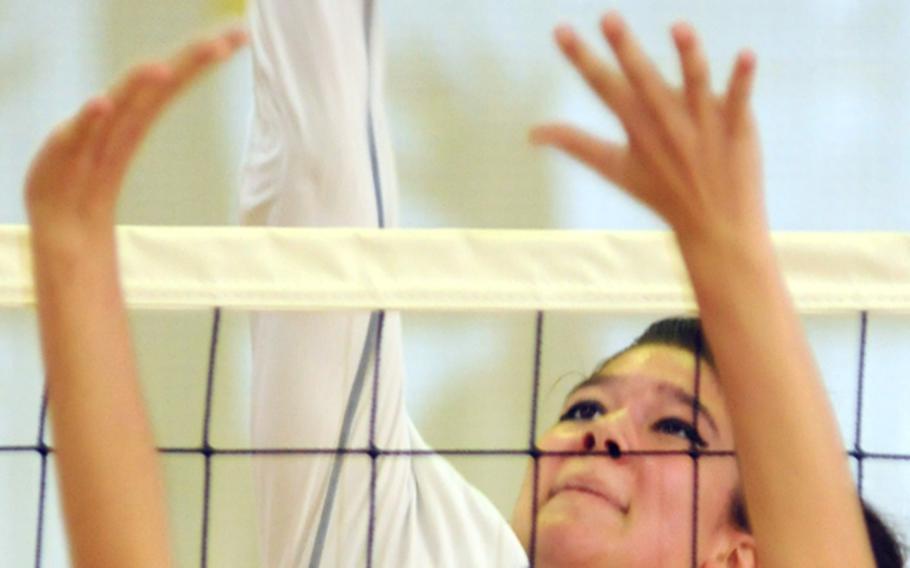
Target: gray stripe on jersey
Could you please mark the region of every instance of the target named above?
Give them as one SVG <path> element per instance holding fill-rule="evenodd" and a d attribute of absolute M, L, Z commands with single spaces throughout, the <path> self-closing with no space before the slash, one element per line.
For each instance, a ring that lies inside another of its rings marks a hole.
<path fill-rule="evenodd" d="M 342 426 L 337 447 L 345 449 L 348 445 L 353 418 L 362 395 L 368 368 L 378 328 L 379 318 L 379 312 L 374 312 L 370 318 L 367 334 L 349 399 L 346 407 Z M 344 456 L 338 454 L 334 461 L 315 539 L 309 564 L 309 568 L 315 568 L 319 567 L 336 495 Z M 303 566 L 299 557 L 293 566 Z"/>
<path fill-rule="evenodd" d="M 373 17 L 373 0 L 364 0 L 364 28 L 367 63 L 366 123 L 370 155 L 371 169 L 376 204 L 378 228 L 385 228 L 385 221 L 382 186 L 380 176 L 378 154 L 376 146 L 372 107 L 372 65 L 371 48 Z M 348 401 L 337 448 L 346 448 L 349 439 L 352 421 L 362 395 L 367 370 L 378 327 L 378 313 L 372 313 L 370 320 L 368 330 L 355 378 Z M 340 478 L 343 456 L 338 455 L 335 459 L 329 481 L 329 485 L 324 502 L 308 568 L 319 568 Z M 294 566 L 301 566 L 300 557 Z"/>

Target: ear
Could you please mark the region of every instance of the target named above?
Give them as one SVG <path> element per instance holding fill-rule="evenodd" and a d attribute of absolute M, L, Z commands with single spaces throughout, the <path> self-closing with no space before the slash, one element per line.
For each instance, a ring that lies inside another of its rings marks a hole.
<path fill-rule="evenodd" d="M 738 530 L 730 530 L 723 542 L 709 558 L 701 564 L 701 568 L 758 568 L 755 540 L 751 534 Z"/>

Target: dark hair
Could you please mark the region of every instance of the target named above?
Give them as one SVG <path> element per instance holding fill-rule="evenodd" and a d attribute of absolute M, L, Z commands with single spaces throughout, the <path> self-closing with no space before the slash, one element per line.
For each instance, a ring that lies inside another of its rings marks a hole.
<path fill-rule="evenodd" d="M 622 355 L 637 347 L 648 345 L 663 345 L 680 348 L 703 360 L 713 367 L 714 359 L 698 318 L 688 317 L 676 317 L 659 320 L 651 324 L 631 345 L 600 363 L 595 372 L 599 371 Z M 903 568 L 906 559 L 904 546 L 895 533 L 875 510 L 861 498 L 861 503 L 866 527 L 875 559 L 877 568 Z M 731 521 L 736 527 L 745 532 L 751 532 L 749 521 L 744 500 L 740 492 L 736 492 L 731 500 L 730 513 Z"/>
<path fill-rule="evenodd" d="M 711 365 L 714 366 L 714 358 L 703 332 L 700 320 L 696 318 L 667 318 L 653 323 L 635 340 L 630 348 L 645 345 L 667 345 L 681 348 L 703 359 Z"/>
<path fill-rule="evenodd" d="M 906 561 L 904 546 L 900 539 L 892 529 L 872 507 L 863 500 L 862 504 L 865 523 L 872 547 L 877 567 L 882 568 L 903 568 Z"/>
<path fill-rule="evenodd" d="M 906 560 L 904 546 L 896 534 L 883 519 L 877 511 L 863 499 L 861 499 L 862 510 L 867 531 L 877 568 L 903 568 Z M 741 492 L 737 491 L 732 497 L 730 511 L 731 521 L 738 529 L 751 534 L 751 528 L 748 518 L 744 501 Z"/>
<path fill-rule="evenodd" d="M 675 317 L 660 320 L 653 323 L 629 346 L 601 362 L 595 370 L 596 373 L 621 356 L 638 347 L 649 345 L 663 345 L 680 348 L 700 358 L 713 367 L 714 363 L 713 355 L 702 330 L 701 323 L 698 318 L 686 317 Z"/>

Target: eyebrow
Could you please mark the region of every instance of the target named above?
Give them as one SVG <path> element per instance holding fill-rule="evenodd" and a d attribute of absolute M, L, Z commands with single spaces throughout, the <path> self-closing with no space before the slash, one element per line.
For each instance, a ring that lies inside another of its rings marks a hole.
<path fill-rule="evenodd" d="M 696 415 L 703 416 L 709 424 L 716 435 L 719 435 L 719 430 L 716 422 L 712 414 L 706 406 L 695 396 L 677 385 L 664 381 L 657 381 L 657 389 L 662 392 L 669 394 L 672 399 L 690 408 L 694 409 Z M 605 386 L 612 382 L 616 382 L 620 377 L 616 375 L 599 374 L 595 374 L 577 385 L 567 394 L 567 399 L 580 390 L 586 388 L 596 386 Z"/>

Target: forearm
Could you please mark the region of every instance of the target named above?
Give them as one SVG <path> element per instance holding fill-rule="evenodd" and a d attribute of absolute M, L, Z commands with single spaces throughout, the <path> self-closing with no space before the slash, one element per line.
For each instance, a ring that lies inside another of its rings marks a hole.
<path fill-rule="evenodd" d="M 695 290 L 702 319 L 733 420 L 734 433 L 746 499 L 763 566 L 873 566 L 860 509 L 835 417 L 799 320 L 782 279 L 767 232 L 757 231 L 700 241 L 680 239 L 680 244 Z"/>
<path fill-rule="evenodd" d="M 151 432 L 139 388 L 126 315 L 119 284 L 114 233 L 114 213 L 126 171 L 145 134 L 166 104 L 205 70 L 233 53 L 247 42 L 243 30 L 229 29 L 213 38 L 194 41 L 168 60 L 138 64 L 106 93 L 88 101 L 78 113 L 51 133 L 32 163 L 25 183 L 25 199 L 32 229 L 31 242 L 40 327 L 64 511 L 75 566 L 114 567 L 167 566 L 171 563 L 163 485 Z"/>
<path fill-rule="evenodd" d="M 170 563 L 163 484 L 152 436 L 138 384 L 128 325 L 118 280 L 113 230 L 79 251 L 42 246 L 40 236 L 34 240 L 33 253 L 42 344 L 48 384 L 55 451 L 74 566 L 166 566 Z"/>

